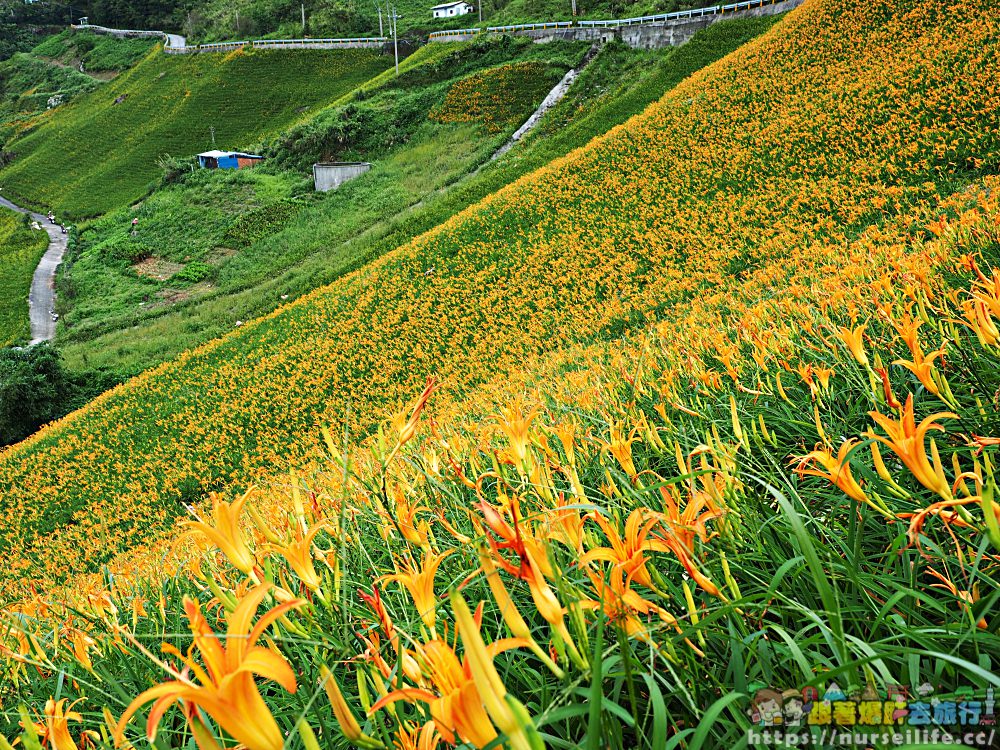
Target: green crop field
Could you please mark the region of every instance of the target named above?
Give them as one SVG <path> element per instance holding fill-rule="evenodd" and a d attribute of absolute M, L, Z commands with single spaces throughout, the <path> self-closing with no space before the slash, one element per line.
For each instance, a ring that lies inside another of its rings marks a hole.
<path fill-rule="evenodd" d="M 137 66 L 43 121 L 34 131 L 4 146 L 18 157 L 0 172 L 0 182 L 6 194 L 38 207 L 53 207 L 69 217 L 91 217 L 139 199 L 162 173 L 158 162 L 163 156 L 187 157 L 212 147 L 211 127 L 219 148 L 242 148 L 308 117 L 386 68 L 392 59 L 372 50 L 248 51 L 226 55 L 170 56 L 153 51 Z"/>
<path fill-rule="evenodd" d="M 29 336 L 28 297 L 33 273 L 48 245 L 48 236 L 45 231 L 33 230 L 25 224 L 22 216 L 6 209 L 0 209 L 0 347 L 27 340 Z"/>

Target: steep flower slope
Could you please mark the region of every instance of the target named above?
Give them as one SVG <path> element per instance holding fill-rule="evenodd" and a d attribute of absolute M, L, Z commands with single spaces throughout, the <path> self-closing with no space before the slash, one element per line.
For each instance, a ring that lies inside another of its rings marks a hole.
<path fill-rule="evenodd" d="M 11 586 L 33 579 L 43 583 L 89 568 L 165 526 L 206 490 L 241 485 L 308 458 L 323 423 L 360 435 L 433 372 L 459 391 L 519 366 L 527 356 L 576 342 L 615 337 L 648 321 L 669 318 L 674 305 L 710 293 L 740 296 L 741 273 L 772 268 L 775 292 L 797 283 L 781 267 L 789 255 L 841 244 L 872 223 L 888 222 L 998 162 L 997 133 L 985 125 L 997 114 L 996 19 L 981 2 L 810 0 L 765 36 L 677 88 L 643 114 L 578 152 L 511 186 L 381 261 L 209 346 L 138 378 L 0 457 L 0 509 L 10 522 L 0 533 L 0 544 L 13 551 L 3 575 Z"/>

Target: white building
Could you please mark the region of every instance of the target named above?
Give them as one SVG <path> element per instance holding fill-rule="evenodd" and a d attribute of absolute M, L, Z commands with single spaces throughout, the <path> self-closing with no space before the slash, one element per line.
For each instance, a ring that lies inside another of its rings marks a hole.
<path fill-rule="evenodd" d="M 437 5 L 432 8 L 432 15 L 434 19 L 452 17 L 465 15 L 474 12 L 474 6 L 463 0 L 458 0 L 455 2 L 450 2 Z"/>

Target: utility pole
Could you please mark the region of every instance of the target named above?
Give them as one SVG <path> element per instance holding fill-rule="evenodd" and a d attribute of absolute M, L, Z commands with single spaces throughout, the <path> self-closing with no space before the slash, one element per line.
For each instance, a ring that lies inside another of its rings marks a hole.
<path fill-rule="evenodd" d="M 398 46 L 397 23 L 398 16 L 395 5 L 391 7 L 391 23 L 394 47 L 395 67 L 395 73 L 397 77 L 399 74 L 399 61 Z"/>
<path fill-rule="evenodd" d="M 306 14 L 304 2 L 301 5 L 302 32 L 304 37 L 306 33 Z"/>
<path fill-rule="evenodd" d="M 375 5 L 378 14 L 379 22 L 379 37 L 384 37 L 382 9 L 380 2 L 376 2 Z"/>
<path fill-rule="evenodd" d="M 238 8 L 235 13 L 236 23 L 236 34 L 238 38 L 240 34 L 240 26 L 239 13 Z"/>
<path fill-rule="evenodd" d="M 213 147 L 216 145 L 215 130 L 215 126 L 210 126 L 210 130 L 212 143 Z"/>

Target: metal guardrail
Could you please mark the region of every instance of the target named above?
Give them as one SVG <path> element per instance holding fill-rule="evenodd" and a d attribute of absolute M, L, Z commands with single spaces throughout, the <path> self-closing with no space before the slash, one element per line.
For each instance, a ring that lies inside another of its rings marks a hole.
<path fill-rule="evenodd" d="M 337 38 L 313 39 L 267 40 L 255 40 L 251 43 L 255 48 L 278 47 L 300 47 L 305 48 L 321 46 L 331 47 L 362 44 L 382 44 L 390 40 L 385 37 L 361 37 L 357 38 Z"/>
<path fill-rule="evenodd" d="M 483 33 L 485 33 L 485 28 L 467 28 L 463 29 L 445 30 L 433 32 L 428 35 L 428 39 L 432 40 L 444 37 L 457 36 L 471 36 Z"/>
<path fill-rule="evenodd" d="M 578 21 L 577 25 L 581 27 L 618 27 L 636 25 L 647 25 L 682 19 L 702 17 L 712 15 L 720 15 L 778 3 L 783 0 L 745 0 L 741 2 L 675 12 L 670 13 L 620 19 L 584 21 Z"/>
<path fill-rule="evenodd" d="M 486 31 L 492 33 L 504 33 L 512 31 L 529 30 L 535 30 L 555 28 L 567 28 L 573 25 L 574 21 L 564 21 L 562 22 L 530 23 L 501 26 L 491 26 L 486 28 Z"/>

